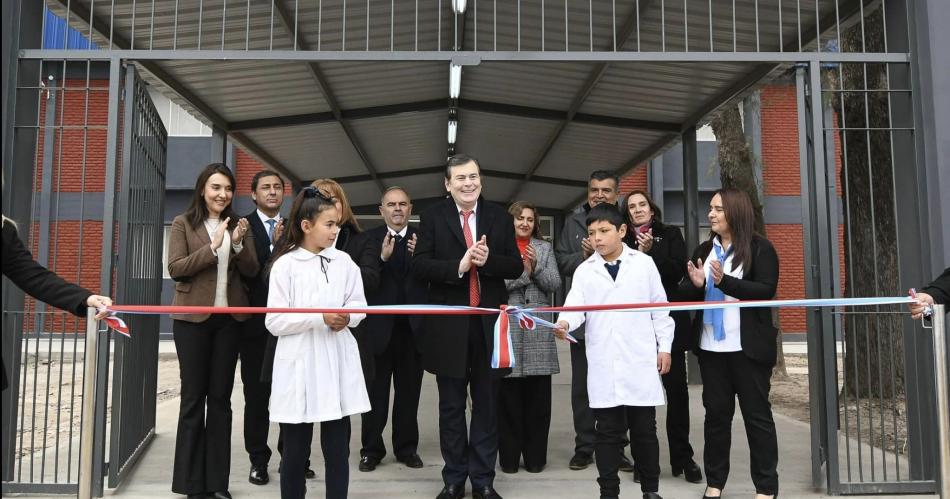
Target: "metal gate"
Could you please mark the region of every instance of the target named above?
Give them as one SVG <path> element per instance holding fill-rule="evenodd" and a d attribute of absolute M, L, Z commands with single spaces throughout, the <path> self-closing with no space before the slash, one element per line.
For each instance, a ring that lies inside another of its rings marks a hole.
<path fill-rule="evenodd" d="M 920 224 L 919 186 L 912 81 L 910 63 L 887 64 L 862 62 L 826 64 L 813 61 L 798 68 L 797 76 L 806 278 L 806 294 L 811 297 L 900 296 L 919 283 L 929 281 L 921 271 Z M 909 318 L 902 306 L 809 309 L 807 317 L 812 440 L 812 476 L 816 488 L 826 484 L 830 494 L 933 493 L 936 489 L 936 409 L 934 403 L 934 354 L 930 336 Z M 900 22 L 906 13 L 896 1 L 865 17 L 860 30 L 878 29 L 885 48 L 902 51 L 909 42 Z M 846 35 L 840 50 L 848 51 Z M 872 44 L 870 36 L 859 41 Z"/>
<path fill-rule="evenodd" d="M 134 65 L 130 64 L 125 71 L 122 164 L 117 214 L 119 232 L 115 297 L 118 303 L 140 304 L 159 303 L 161 298 L 162 271 L 163 215 L 165 185 L 167 132 Z M 155 420 L 159 327 L 159 317 L 154 315 L 130 315 L 125 319 L 134 335 L 134 342 L 117 337 L 114 344 L 114 358 L 112 386 L 112 422 L 109 443 L 108 487 L 114 488 L 124 479 L 155 434 Z"/>

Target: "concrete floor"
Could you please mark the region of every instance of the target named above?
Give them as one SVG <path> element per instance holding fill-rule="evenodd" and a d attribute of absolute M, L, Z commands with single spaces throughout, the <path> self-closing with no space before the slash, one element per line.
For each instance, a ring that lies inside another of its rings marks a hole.
<path fill-rule="evenodd" d="M 495 487 L 506 498 L 540 499 L 597 497 L 596 470 L 594 466 L 582 471 L 571 471 L 566 464 L 573 453 L 573 433 L 569 398 L 570 366 L 567 348 L 561 343 L 561 373 L 553 378 L 554 407 L 549 442 L 548 466 L 542 474 L 529 474 L 524 470 L 511 476 L 498 471 Z M 352 418 L 350 498 L 434 498 L 442 486 L 440 471 L 442 463 L 438 442 L 437 398 L 434 377 L 426 373 L 419 412 L 421 436 L 419 453 L 426 465 L 421 469 L 408 469 L 388 455 L 374 472 L 362 473 L 357 470 L 360 418 Z M 175 496 L 170 490 L 175 436 L 179 399 L 175 398 L 160 403 L 157 408 L 157 434 L 133 472 L 120 488 L 106 491 L 106 496 L 131 499 Z M 776 413 L 780 453 L 779 468 L 781 497 L 786 498 L 826 497 L 811 486 L 809 426 Z M 230 491 L 235 498 L 258 497 L 279 497 L 278 457 L 276 451 L 270 466 L 271 482 L 264 486 L 255 486 L 246 481 L 249 465 L 240 430 L 243 425 L 243 398 L 239 375 L 232 396 L 234 410 Z M 737 412 L 733 438 L 732 473 L 724 497 L 754 497 L 754 489 L 749 476 L 747 441 Z M 659 431 L 662 470 L 659 493 L 667 499 L 700 498 L 705 486 L 689 483 L 670 475 L 665 431 Z M 691 387 L 692 439 L 697 462 L 702 463 L 702 410 L 699 387 Z M 318 434 L 315 429 L 312 457 L 317 478 L 308 482 L 309 497 L 323 497 L 323 466 Z M 640 498 L 639 485 L 633 483 L 629 474 L 622 474 L 621 498 Z M 276 449 L 276 425 L 271 425 L 271 449 Z M 658 423 L 662 429 L 666 410 L 661 407 L 658 411 Z M 922 498 L 937 496 L 912 496 Z"/>

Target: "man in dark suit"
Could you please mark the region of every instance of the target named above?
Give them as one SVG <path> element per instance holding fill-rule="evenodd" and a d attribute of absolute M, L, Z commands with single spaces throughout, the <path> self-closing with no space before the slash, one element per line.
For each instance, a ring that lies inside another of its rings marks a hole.
<path fill-rule="evenodd" d="M 444 487 L 436 499 L 457 499 L 464 496 L 466 478 L 472 482 L 474 499 L 501 499 L 493 487 L 498 446 L 497 419 L 498 379 L 509 373 L 511 369 L 491 369 L 494 315 L 424 315 L 420 345 L 424 368 L 438 377 L 440 445 L 445 465 L 442 472 Z M 416 278 L 428 284 L 428 303 L 439 304 L 496 307 L 508 302 L 504 279 L 516 279 L 523 271 L 523 265 L 515 239 L 512 219 L 502 207 L 481 199 L 480 168 L 476 159 L 463 155 L 456 155 L 448 159 L 445 175 L 445 187 L 451 196 L 422 213 L 417 243 L 412 262 L 412 272 Z M 472 397 L 471 428 L 466 428 L 466 393 Z"/>
<path fill-rule="evenodd" d="M 241 376 L 245 397 L 244 420 L 244 438 L 251 465 L 249 483 L 263 485 L 269 482 L 267 467 L 272 452 L 267 444 L 269 425 L 268 407 L 271 383 L 262 381 L 261 374 L 269 334 L 264 325 L 264 314 L 256 314 L 243 323 L 240 353 Z M 283 201 L 284 185 L 282 177 L 274 171 L 264 170 L 255 174 L 251 181 L 252 197 L 257 208 L 245 216 L 253 233 L 257 258 L 260 266 L 259 274 L 244 280 L 248 290 L 250 306 L 263 307 L 267 306 L 267 284 L 264 280 L 274 244 L 283 230 L 282 219 L 279 212 Z"/>
<path fill-rule="evenodd" d="M 421 361 L 414 337 L 415 330 L 419 326 L 417 318 L 403 315 L 369 315 L 365 321 L 375 366 L 375 377 L 367 382 L 372 410 L 362 415 L 361 439 L 362 445 L 359 470 L 364 472 L 373 471 L 387 453 L 382 435 L 387 422 L 389 411 L 390 379 L 394 388 L 392 435 L 393 453 L 397 460 L 412 468 L 421 468 L 423 463 L 417 452 L 419 437 L 417 416 L 423 372 Z M 416 229 L 409 227 L 412 205 L 408 194 L 400 187 L 391 187 L 383 194 L 379 210 L 386 224 L 362 233 L 368 244 L 373 244 L 380 263 L 380 278 L 378 287 L 367 295 L 368 305 L 381 305 L 421 303 L 425 300 L 425 289 L 409 275 L 410 260 L 417 240 Z"/>

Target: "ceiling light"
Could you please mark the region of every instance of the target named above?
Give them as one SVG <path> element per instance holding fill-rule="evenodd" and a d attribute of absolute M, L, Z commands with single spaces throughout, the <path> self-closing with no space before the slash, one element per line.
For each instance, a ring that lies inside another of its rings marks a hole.
<path fill-rule="evenodd" d="M 452 63 L 450 66 L 449 95 L 451 99 L 457 99 L 460 95 L 461 80 L 462 66 Z"/>
<path fill-rule="evenodd" d="M 452 0 L 453 11 L 457 14 L 462 14 L 465 12 L 467 4 L 467 0 Z"/>
<path fill-rule="evenodd" d="M 448 144 L 455 144 L 457 136 L 458 121 L 454 120 L 450 120 L 448 123 Z"/>

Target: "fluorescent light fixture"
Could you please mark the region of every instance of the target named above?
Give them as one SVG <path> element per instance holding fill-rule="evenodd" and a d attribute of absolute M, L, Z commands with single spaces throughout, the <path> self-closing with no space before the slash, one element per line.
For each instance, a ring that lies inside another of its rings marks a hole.
<path fill-rule="evenodd" d="M 452 0 L 453 11 L 457 14 L 461 14 L 465 12 L 467 4 L 467 0 Z"/>
<path fill-rule="evenodd" d="M 449 97 L 456 100 L 460 95 L 462 66 L 452 63 L 454 64 L 450 64 Z"/>
<path fill-rule="evenodd" d="M 448 144 L 455 144 L 457 136 L 458 122 L 455 120 L 450 120 L 448 123 Z"/>

